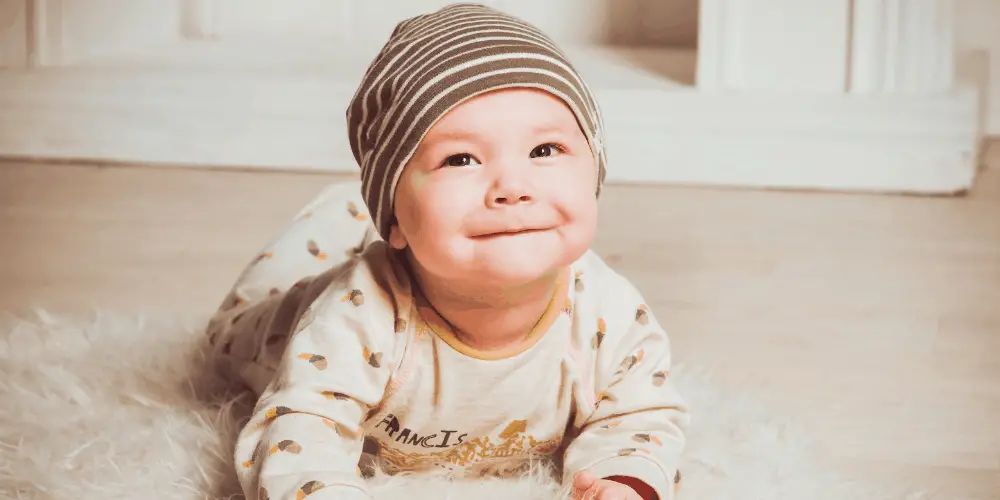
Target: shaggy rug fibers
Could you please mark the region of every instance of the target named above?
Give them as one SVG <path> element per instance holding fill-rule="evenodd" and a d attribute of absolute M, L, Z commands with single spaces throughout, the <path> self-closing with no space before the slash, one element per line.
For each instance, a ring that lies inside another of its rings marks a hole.
<path fill-rule="evenodd" d="M 199 332 L 204 318 L 173 319 L 101 314 L 86 320 L 58 317 L 40 311 L 35 319 L 9 318 L 0 321 L 0 498 L 102 500 L 133 498 L 182 499 L 241 498 L 231 463 L 231 446 L 240 421 L 253 405 L 248 395 L 232 392 L 205 370 L 205 346 Z M 893 500 L 916 497 L 846 480 L 819 466 L 809 455 L 806 436 L 790 423 L 771 416 L 744 394 L 727 394 L 713 387 L 710 375 L 679 366 L 677 373 L 680 388 L 693 406 L 695 420 L 682 469 L 681 499 Z M 441 478 L 377 477 L 372 481 L 376 499 L 415 499 L 539 500 L 559 498 L 563 491 L 542 473 L 514 480 L 448 482 Z"/>

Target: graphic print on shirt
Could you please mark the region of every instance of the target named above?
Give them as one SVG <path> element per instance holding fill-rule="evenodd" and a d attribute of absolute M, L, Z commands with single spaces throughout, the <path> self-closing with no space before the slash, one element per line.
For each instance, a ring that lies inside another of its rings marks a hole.
<path fill-rule="evenodd" d="M 375 426 L 373 435 L 380 444 L 379 456 L 388 468 L 398 472 L 429 467 L 452 468 L 465 468 L 486 463 L 494 463 L 550 455 L 558 448 L 562 440 L 561 436 L 551 439 L 539 439 L 527 433 L 528 427 L 526 420 L 512 420 L 494 435 L 469 438 L 469 433 L 458 430 L 443 429 L 422 435 L 406 426 L 394 415 L 388 414 Z M 408 447 L 426 451 L 403 451 Z"/>

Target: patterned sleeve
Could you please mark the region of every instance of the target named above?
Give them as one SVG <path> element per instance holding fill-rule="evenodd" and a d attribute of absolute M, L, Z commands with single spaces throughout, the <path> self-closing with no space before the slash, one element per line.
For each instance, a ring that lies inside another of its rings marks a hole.
<path fill-rule="evenodd" d="M 371 409 L 378 405 L 386 390 L 395 346 L 393 307 L 366 266 L 357 265 L 344 280 L 330 285 L 301 317 L 272 383 L 262 395 L 249 421 L 239 433 L 235 452 L 238 477 L 247 499 L 278 500 L 366 499 L 370 497 L 357 466 L 363 449 L 362 423 Z"/>
<path fill-rule="evenodd" d="M 685 444 L 685 434 L 690 420 L 686 404 L 670 380 L 671 350 L 668 337 L 646 305 L 640 293 L 622 277 L 618 283 L 606 291 L 600 302 L 595 335 L 590 347 L 595 350 L 591 359 L 595 359 L 594 372 L 595 408 L 567 449 L 565 456 L 565 480 L 570 481 L 575 473 L 587 469 L 599 478 L 626 476 L 640 480 L 654 489 L 660 500 L 674 499 L 675 484 L 679 479 L 679 459 Z"/>

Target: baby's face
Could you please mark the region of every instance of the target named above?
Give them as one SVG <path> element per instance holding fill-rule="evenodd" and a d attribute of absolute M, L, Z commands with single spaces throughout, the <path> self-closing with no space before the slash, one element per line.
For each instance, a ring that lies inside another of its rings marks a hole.
<path fill-rule="evenodd" d="M 528 89 L 513 89 L 493 92 L 469 100 L 447 113 L 429 132 L 402 173 L 396 192 L 394 212 L 396 219 L 389 241 L 395 248 L 409 247 L 424 274 L 445 280 L 500 285 L 525 284 L 573 262 L 588 249 L 594 237 L 597 215 L 595 158 L 571 110 L 561 100 L 545 92 Z"/>

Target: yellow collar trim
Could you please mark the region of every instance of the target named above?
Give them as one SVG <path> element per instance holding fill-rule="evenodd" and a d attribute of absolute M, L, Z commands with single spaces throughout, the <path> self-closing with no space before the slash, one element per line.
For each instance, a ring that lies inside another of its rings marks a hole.
<path fill-rule="evenodd" d="M 560 272 L 557 280 L 554 294 L 545 311 L 522 342 L 513 345 L 505 349 L 485 351 L 470 346 L 464 343 L 457 337 L 452 329 L 422 295 L 417 298 L 417 308 L 422 318 L 436 335 L 456 351 L 466 356 L 482 360 L 497 360 L 509 358 L 527 351 L 546 335 L 561 313 L 566 310 L 571 272 L 569 266 Z"/>

